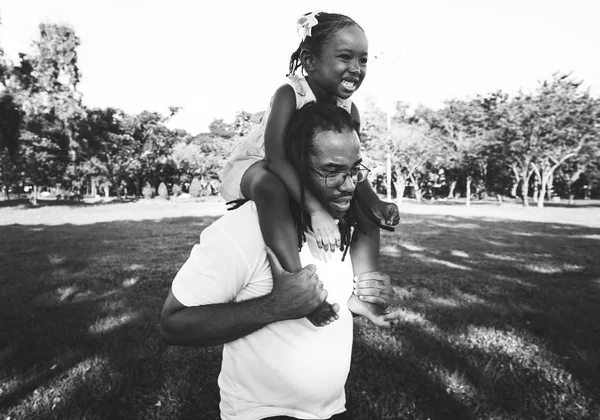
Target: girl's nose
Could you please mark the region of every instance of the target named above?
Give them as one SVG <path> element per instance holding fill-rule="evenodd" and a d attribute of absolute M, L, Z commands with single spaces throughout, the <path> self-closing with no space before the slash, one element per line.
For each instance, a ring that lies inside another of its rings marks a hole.
<path fill-rule="evenodd" d="M 351 62 L 350 68 L 350 72 L 356 74 L 360 74 L 361 72 L 360 64 L 359 64 L 358 60 L 355 60 Z"/>

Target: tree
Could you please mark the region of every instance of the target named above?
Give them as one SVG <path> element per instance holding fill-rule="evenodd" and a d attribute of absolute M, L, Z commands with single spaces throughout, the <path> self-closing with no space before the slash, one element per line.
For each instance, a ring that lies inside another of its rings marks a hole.
<path fill-rule="evenodd" d="M 439 139 L 427 125 L 423 124 L 415 124 L 401 123 L 393 125 L 389 141 L 389 149 L 391 153 L 392 165 L 395 169 L 395 177 L 397 181 L 396 190 L 399 198 L 402 196 L 407 180 L 412 184 L 417 202 L 421 201 L 424 192 L 425 182 L 428 178 L 429 168 L 440 153 L 441 143 Z"/>
<path fill-rule="evenodd" d="M 528 190 L 530 178 L 534 173 L 538 176 L 541 188 L 538 206 L 543 206 L 543 198 L 554 171 L 566 161 L 578 155 L 588 143 L 598 141 L 598 130 L 597 121 L 600 116 L 597 101 L 590 97 L 589 93 L 580 91 L 581 82 L 575 82 L 567 75 L 555 74 L 551 81 L 542 82 L 534 94 L 521 94 L 504 104 L 498 122 L 500 129 L 496 130 L 497 139 L 502 143 L 504 153 L 512 169 L 520 179 L 524 206 L 528 206 Z"/>
<path fill-rule="evenodd" d="M 3 50 L 0 45 L 0 82 L 2 85 L 2 92 L 0 92 L 0 179 L 6 192 L 6 198 L 9 199 L 9 191 L 10 187 L 16 180 L 15 156 L 17 151 L 23 114 L 21 111 L 12 94 L 7 88 L 6 80 L 8 76 L 9 67 L 5 60 Z"/>
<path fill-rule="evenodd" d="M 439 132 L 441 142 L 442 152 L 438 158 L 450 179 L 449 198 L 453 197 L 457 179 L 461 175 L 465 177 L 466 205 L 470 205 L 471 187 L 474 177 L 479 175 L 484 181 L 487 170 L 487 156 L 485 152 L 487 144 L 486 138 L 487 132 L 485 113 L 478 100 L 467 101 L 455 100 L 446 101 L 445 107 L 428 118 L 430 126 Z"/>
<path fill-rule="evenodd" d="M 532 165 L 541 178 L 541 187 L 538 202 L 538 207 L 543 207 L 545 193 L 556 169 L 569 159 L 575 158 L 586 149 L 588 155 L 596 147 L 600 138 L 600 128 L 597 123 L 600 119 L 600 111 L 599 102 L 590 96 L 588 91 L 580 91 L 581 82 L 575 81 L 568 75 L 555 74 L 553 80 L 541 84 L 536 98 L 539 105 L 538 124 L 542 127 L 540 131 L 543 140 L 540 145 L 539 153 Z"/>
<path fill-rule="evenodd" d="M 9 191 L 10 187 L 16 180 L 15 174 L 16 168 L 15 164 L 21 125 L 22 123 L 22 113 L 14 101 L 13 97 L 9 94 L 5 94 L 0 97 L 0 177 L 5 190 L 7 199 L 9 198 Z"/>
<path fill-rule="evenodd" d="M 600 162 L 600 143 L 596 142 L 590 142 L 585 146 L 577 156 L 567 161 L 560 167 L 557 170 L 559 177 L 564 181 L 569 202 L 572 205 L 575 194 L 573 186 L 587 170 L 593 167 L 594 164 Z"/>
<path fill-rule="evenodd" d="M 90 110 L 78 128 L 80 133 L 78 140 L 81 158 L 88 163 L 91 173 L 105 177 L 115 190 L 117 197 L 121 200 L 121 186 L 131 178 L 136 178 L 137 193 L 140 194 L 142 182 L 150 180 L 160 166 L 165 164 L 172 151 L 174 132 L 164 125 L 166 119 L 158 113 L 145 111 L 138 115 L 129 115 L 119 110 L 112 108 Z"/>
<path fill-rule="evenodd" d="M 40 24 L 40 41 L 34 42 L 35 51 L 32 55 L 20 54 L 20 65 L 10 67 L 7 73 L 6 82 L 7 90 L 11 92 L 15 102 L 23 112 L 23 134 L 21 138 L 20 164 L 29 181 L 34 184 L 34 201 L 36 196 L 35 185 L 54 183 L 64 181 L 64 175 L 72 161 L 76 146 L 75 139 L 76 135 L 75 130 L 78 122 L 85 114 L 85 110 L 81 103 L 81 96 L 77 89 L 80 75 L 77 63 L 77 49 L 79 41 L 72 28 L 64 25 Z M 42 165 L 48 171 L 41 171 Z"/>
<path fill-rule="evenodd" d="M 243 111 L 236 113 L 234 120 L 231 124 L 223 122 L 223 119 L 217 119 L 212 121 L 209 126 L 210 132 L 221 138 L 229 139 L 235 137 L 243 137 L 247 135 L 252 128 L 252 124 L 250 120 L 253 114 Z"/>
<path fill-rule="evenodd" d="M 129 177 L 135 179 L 136 189 L 138 193 L 143 182 L 149 182 L 154 188 L 162 182 L 170 182 L 172 178 L 176 176 L 176 170 L 170 162 L 174 145 L 181 141 L 181 136 L 186 137 L 187 133 L 169 129 L 166 125 L 179 109 L 175 107 L 169 107 L 169 114 L 165 116 L 157 112 L 145 111 L 128 119 L 130 134 L 141 144 L 141 150 L 134 165 L 130 166 Z"/>

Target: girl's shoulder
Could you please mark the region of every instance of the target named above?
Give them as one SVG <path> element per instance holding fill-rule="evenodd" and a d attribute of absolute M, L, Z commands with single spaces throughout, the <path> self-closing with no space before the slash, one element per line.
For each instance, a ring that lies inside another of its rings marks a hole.
<path fill-rule="evenodd" d="M 338 98 L 337 101 L 337 106 L 342 108 L 346 110 L 349 114 L 353 115 L 353 108 L 355 109 L 356 108 L 351 99 L 350 98 L 344 99 Z"/>
<path fill-rule="evenodd" d="M 287 77 L 286 82 L 293 90 L 295 94 L 296 100 L 296 104 L 298 110 L 307 103 L 312 102 L 316 102 L 316 98 L 309 85 L 305 77 L 300 75 L 292 74 Z"/>
<path fill-rule="evenodd" d="M 292 75 L 287 76 L 285 83 L 291 87 L 297 95 L 301 96 L 305 96 L 310 93 L 312 93 L 307 81 L 303 76 L 294 74 L 290 74 Z"/>

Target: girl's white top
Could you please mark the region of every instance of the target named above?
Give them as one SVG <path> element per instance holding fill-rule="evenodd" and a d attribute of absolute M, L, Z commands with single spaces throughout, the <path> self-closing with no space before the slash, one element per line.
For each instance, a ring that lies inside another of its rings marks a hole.
<path fill-rule="evenodd" d="M 272 99 L 271 102 L 258 126 L 253 129 L 238 145 L 227 162 L 223 170 L 221 178 L 222 182 L 220 188 L 221 195 L 228 201 L 245 198 L 242 194 L 240 188 L 241 180 L 243 175 L 248 168 L 257 161 L 263 160 L 265 156 L 264 137 L 265 128 L 267 123 L 272 103 Z M 302 108 L 305 104 L 318 101 L 317 100 L 304 76 L 291 75 L 287 77 L 285 82 L 292 87 L 295 93 L 296 101 L 296 109 Z M 350 114 L 352 103 L 351 99 L 342 99 L 338 98 L 337 105 L 343 108 Z"/>

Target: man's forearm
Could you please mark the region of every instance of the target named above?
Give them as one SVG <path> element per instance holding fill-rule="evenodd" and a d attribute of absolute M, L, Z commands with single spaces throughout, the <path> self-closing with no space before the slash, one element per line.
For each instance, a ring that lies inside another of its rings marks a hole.
<path fill-rule="evenodd" d="M 258 298 L 236 303 L 215 304 L 192 307 L 185 307 L 170 314 L 162 317 L 160 325 L 161 337 L 170 344 L 188 346 L 197 346 L 201 347 L 218 345 L 232 341 L 252 333 L 271 323 L 279 320 L 270 309 L 270 294 Z"/>

